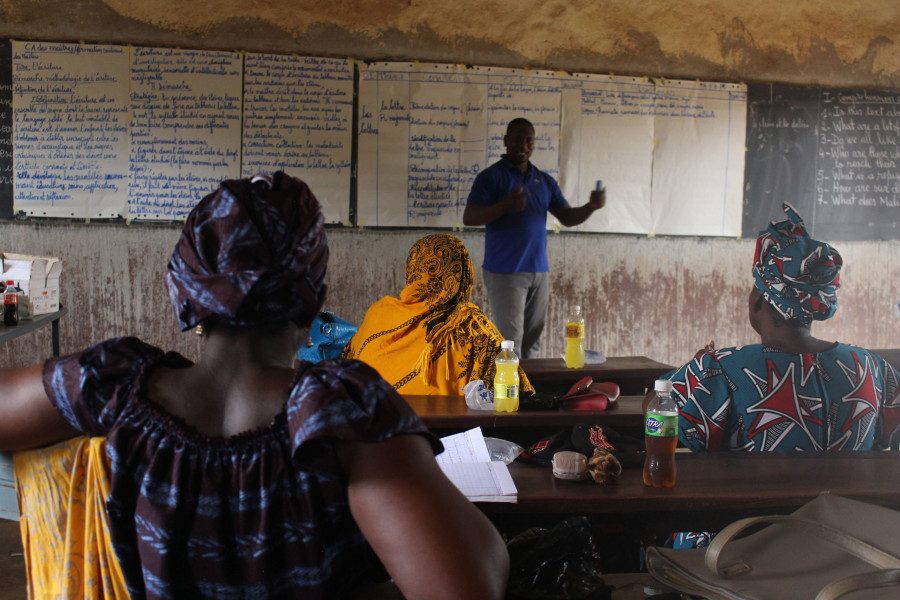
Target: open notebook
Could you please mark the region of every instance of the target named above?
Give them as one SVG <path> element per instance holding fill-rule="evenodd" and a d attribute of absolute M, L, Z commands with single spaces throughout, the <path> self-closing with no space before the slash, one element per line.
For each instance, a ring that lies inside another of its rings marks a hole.
<path fill-rule="evenodd" d="M 498 461 L 492 463 L 480 426 L 468 431 L 441 438 L 445 451 L 437 456 L 437 461 L 444 473 L 468 499 L 474 502 L 517 502 L 517 490 L 505 463 Z"/>

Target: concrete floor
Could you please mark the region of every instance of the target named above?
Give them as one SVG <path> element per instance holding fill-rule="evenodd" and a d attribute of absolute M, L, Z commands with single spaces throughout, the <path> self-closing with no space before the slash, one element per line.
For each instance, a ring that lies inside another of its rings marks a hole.
<path fill-rule="evenodd" d="M 24 560 L 18 521 L 0 520 L 0 600 L 23 600 L 27 598 L 27 587 Z"/>

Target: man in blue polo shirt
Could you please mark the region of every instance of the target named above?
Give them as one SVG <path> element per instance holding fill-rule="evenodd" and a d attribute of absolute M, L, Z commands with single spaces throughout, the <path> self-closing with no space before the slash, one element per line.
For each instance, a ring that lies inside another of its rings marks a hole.
<path fill-rule="evenodd" d="M 546 318 L 549 296 L 546 223 L 548 210 L 563 225 L 569 227 L 583 223 L 595 211 L 605 205 L 605 190 L 592 192 L 589 202 L 579 207 L 570 207 L 556 181 L 529 162 L 534 148 L 535 132 L 533 125 L 525 118 L 516 118 L 508 124 L 504 142 L 506 152 L 501 159 L 478 174 L 473 184 L 463 216 L 465 226 L 486 226 L 483 274 L 490 301 L 494 323 L 505 338 L 515 341 L 517 353 L 524 358 L 537 358 Z"/>

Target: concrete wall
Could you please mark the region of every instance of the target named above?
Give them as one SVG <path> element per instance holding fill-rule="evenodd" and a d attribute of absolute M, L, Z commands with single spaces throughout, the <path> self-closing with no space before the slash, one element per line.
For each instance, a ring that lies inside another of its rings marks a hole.
<path fill-rule="evenodd" d="M 677 238 L 551 233 L 549 243 L 553 296 L 542 355 L 559 356 L 563 349 L 563 319 L 570 303 L 585 306 L 587 347 L 612 355 L 643 355 L 672 364 L 684 362 L 695 350 L 713 338 L 720 346 L 756 342 L 746 318 L 753 240 Z M 137 335 L 152 343 L 195 357 L 198 347 L 195 335 L 178 333 L 163 283 L 164 269 L 179 232 L 177 227 L 91 224 L 0 223 L 2 245 L 20 252 L 64 257 L 62 302 L 70 311 L 61 323 L 62 352 L 70 352 L 113 335 Z M 900 244 L 858 242 L 839 245 L 846 262 L 838 312 L 832 320 L 814 325 L 814 334 L 876 348 L 900 346 L 896 301 L 900 300 Z M 328 307 L 344 318 L 359 323 L 370 303 L 385 295 L 396 295 L 403 286 L 406 252 L 424 230 L 396 231 L 329 229 Z M 10 366 L 40 361 L 50 353 L 49 330 L 0 346 L 0 365 Z M 471 231 L 457 233 L 467 246 L 477 267 L 483 258 L 483 233 Z M 490 311 L 478 267 L 473 301 Z"/>
<path fill-rule="evenodd" d="M 329 3 L 279 0 L 263 3 L 238 1 L 0 0 L 0 36 L 28 39 L 124 43 L 339 56 L 367 59 L 399 59 L 744 81 L 762 81 L 900 89 L 900 2 L 837 0 L 786 3 L 773 0 L 646 2 L 552 0 L 507 2 L 414 0 Z M 720 345 L 755 342 L 745 316 L 752 240 L 644 237 L 564 233 L 550 235 L 549 251 L 554 295 L 542 354 L 549 357 L 561 354 L 563 318 L 569 303 L 587 307 L 587 346 L 610 355 L 644 355 L 673 364 L 682 362 L 712 338 Z M 161 279 L 179 228 L 173 226 L 0 221 L 0 250 L 63 257 L 62 302 L 71 310 L 60 326 L 64 353 L 111 336 L 134 334 L 160 346 L 196 357 L 197 339 L 177 331 Z M 837 317 L 813 328 L 817 336 L 875 347 L 900 347 L 897 307 L 900 296 L 900 243 L 839 243 L 846 262 Z M 329 308 L 358 323 L 371 302 L 402 289 L 406 251 L 425 232 L 330 229 Z M 49 330 L 0 346 L 0 365 L 9 366 L 38 362 L 50 353 Z M 478 266 L 482 258 L 483 234 L 475 230 L 459 233 Z M 474 300 L 491 314 L 478 276 Z"/>

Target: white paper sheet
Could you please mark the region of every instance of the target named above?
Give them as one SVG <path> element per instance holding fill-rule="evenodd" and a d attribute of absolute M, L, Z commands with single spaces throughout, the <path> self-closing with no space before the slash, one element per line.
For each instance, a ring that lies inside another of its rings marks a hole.
<path fill-rule="evenodd" d="M 517 502 L 517 490 L 505 463 L 491 460 L 481 429 L 477 427 L 467 431 L 441 438 L 445 450 L 435 458 L 444 473 L 468 499 L 474 502 Z"/>
<path fill-rule="evenodd" d="M 456 65 L 399 63 L 374 63 L 360 70 L 360 100 L 358 212 L 361 226 L 402 226 L 461 227 L 462 213 L 475 176 L 483 169 L 499 159 L 504 150 L 503 139 L 508 120 L 524 116 L 534 123 L 538 133 L 533 159 L 545 171 L 558 176 L 560 117 L 560 82 L 547 72 L 535 72 L 526 77 L 516 70 Z"/>
<path fill-rule="evenodd" d="M 480 67 L 402 63 L 374 63 L 360 70 L 359 216 L 361 226 L 458 227 L 474 175 L 501 157 L 506 124 L 515 117 L 526 117 L 536 126 L 536 144 L 531 163 L 557 178 L 570 206 L 584 205 L 599 179 L 607 189 L 607 205 L 574 230 L 617 233 L 732 236 L 740 234 L 747 87 L 739 84 L 663 80 Z M 548 229 L 560 226 L 551 216 Z"/>
<path fill-rule="evenodd" d="M 506 502 L 515 503 L 517 490 L 505 463 L 495 462 L 461 463 L 444 463 L 440 465 L 444 473 L 468 499 L 474 502 Z"/>
<path fill-rule="evenodd" d="M 654 122 L 655 145 L 652 176 L 653 188 L 652 233 L 678 235 L 736 236 L 741 235 L 741 222 L 743 206 L 744 156 L 746 120 L 746 91 L 743 85 L 688 81 L 668 81 L 656 84 L 656 99 L 667 106 L 657 109 Z"/>
<path fill-rule="evenodd" d="M 438 463 L 490 462 L 490 456 L 480 426 L 469 430 L 441 438 L 445 451 L 435 457 Z"/>
<path fill-rule="evenodd" d="M 129 210 L 132 218 L 150 220 L 170 220 L 184 218 L 201 198 L 216 190 L 222 180 L 234 178 L 240 171 L 242 80 L 242 61 L 239 53 L 142 47 L 131 48 L 131 101 Z"/>
<path fill-rule="evenodd" d="M 326 222 L 349 224 L 353 103 L 353 64 L 347 59 L 258 54 L 249 53 L 245 56 L 242 173 L 245 178 L 258 173 L 282 170 L 305 181 L 321 204 Z"/>
<path fill-rule="evenodd" d="M 128 166 L 128 99 L 129 55 L 126 47 L 117 46 L 13 41 L 13 130 L 14 208 L 32 216 L 76 218 L 92 217 L 113 218 L 127 214 Z"/>

